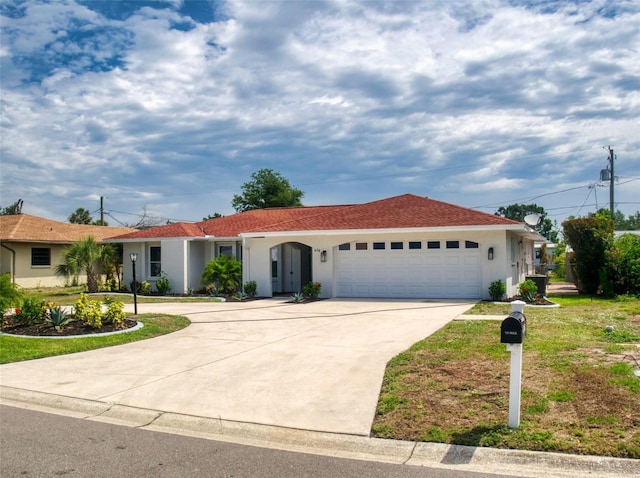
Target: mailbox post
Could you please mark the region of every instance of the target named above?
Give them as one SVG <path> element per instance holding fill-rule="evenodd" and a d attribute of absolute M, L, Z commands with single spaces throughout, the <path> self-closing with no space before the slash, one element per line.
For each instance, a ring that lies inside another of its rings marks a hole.
<path fill-rule="evenodd" d="M 521 379 L 522 371 L 522 345 L 526 332 L 526 319 L 523 313 L 525 302 L 521 301 L 515 301 L 511 303 L 512 305 L 512 313 L 501 323 L 501 342 L 507 344 L 507 349 L 511 354 L 509 404 L 509 419 L 508 424 L 509 428 L 518 428 L 520 421 Z"/>

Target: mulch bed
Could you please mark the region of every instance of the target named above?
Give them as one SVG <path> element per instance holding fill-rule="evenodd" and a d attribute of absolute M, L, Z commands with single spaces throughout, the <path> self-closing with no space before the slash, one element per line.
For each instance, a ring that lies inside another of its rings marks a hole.
<path fill-rule="evenodd" d="M 101 333 L 114 332 L 131 328 L 137 325 L 137 321 L 132 319 L 125 319 L 123 323 L 118 325 L 110 324 L 104 324 L 99 328 L 91 327 L 79 321 L 73 321 L 63 327 L 61 331 L 57 331 L 54 327 L 49 324 L 45 323 L 26 325 L 19 322 L 14 315 L 3 317 L 2 322 L 1 331 L 8 334 L 28 336 L 37 336 L 48 337 L 61 336 L 92 335 Z"/>
<path fill-rule="evenodd" d="M 555 303 L 550 301 L 544 297 L 542 296 L 536 296 L 533 301 L 528 302 L 520 296 L 518 295 L 517 295 L 507 299 L 507 302 L 512 302 L 518 300 L 522 301 L 527 303 L 527 305 L 556 305 Z"/>

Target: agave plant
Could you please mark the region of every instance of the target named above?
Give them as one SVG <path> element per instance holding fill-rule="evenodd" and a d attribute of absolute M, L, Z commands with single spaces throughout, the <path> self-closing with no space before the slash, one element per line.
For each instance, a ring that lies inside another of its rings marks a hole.
<path fill-rule="evenodd" d="M 238 301 L 242 301 L 248 298 L 248 294 L 242 291 L 235 292 L 237 293 L 233 295 L 233 299 Z"/>
<path fill-rule="evenodd" d="M 303 302 L 305 298 L 303 293 L 299 292 L 296 293 L 292 295 L 292 299 L 294 303 L 299 303 Z"/>
<path fill-rule="evenodd" d="M 69 315 L 67 311 L 60 306 L 49 309 L 49 312 L 45 318 L 45 322 L 51 324 L 57 331 L 61 331 L 63 327 L 73 321 L 73 317 Z"/>

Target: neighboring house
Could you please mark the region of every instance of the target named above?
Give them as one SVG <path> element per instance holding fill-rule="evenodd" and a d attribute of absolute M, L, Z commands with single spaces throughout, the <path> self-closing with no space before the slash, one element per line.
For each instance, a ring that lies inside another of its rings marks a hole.
<path fill-rule="evenodd" d="M 243 262 L 243 281 L 257 281 L 259 296 L 299 292 L 307 281 L 321 282 L 321 297 L 445 298 L 489 298 L 488 287 L 493 280 L 501 279 L 506 283 L 508 295 L 516 295 L 518 283 L 534 270 L 533 243 L 544 239 L 525 224 L 498 216 L 410 194 L 406 194 L 363 204 L 259 209 L 195 223 L 179 223 L 147 229 L 112 238 L 107 241 L 123 244 L 125 284 L 132 280 L 132 265 L 126 260 L 132 252 L 138 253 L 137 279 L 153 282 L 165 272 L 175 293 L 201 289 L 200 278 L 207 262 L 221 255 L 235 257 Z"/>
<path fill-rule="evenodd" d="M 13 215 L 0 215 L 0 273 L 10 273 L 14 283 L 26 288 L 38 287 L 63 286 L 68 281 L 63 277 L 55 276 L 55 267 L 63 262 L 62 256 L 64 248 L 77 241 L 92 235 L 97 242 L 102 242 L 105 238 L 131 232 L 135 230 L 131 228 L 72 224 L 55 221 L 26 214 L 17 214 Z"/>

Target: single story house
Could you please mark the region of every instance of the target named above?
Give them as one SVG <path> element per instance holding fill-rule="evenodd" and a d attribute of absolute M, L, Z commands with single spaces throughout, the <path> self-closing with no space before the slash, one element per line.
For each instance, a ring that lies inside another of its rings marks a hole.
<path fill-rule="evenodd" d="M 76 241 L 92 236 L 96 241 L 101 242 L 108 237 L 129 233 L 136 230 L 128 227 L 118 227 L 87 225 L 70 224 L 21 213 L 10 215 L 0 215 L 0 273 L 10 273 L 14 283 L 26 288 L 64 286 L 67 281 L 64 277 L 55 276 L 56 266 L 62 263 L 63 249 Z"/>
<path fill-rule="evenodd" d="M 498 216 L 411 194 L 406 194 L 362 204 L 258 209 L 195 223 L 176 223 L 125 234 L 107 241 L 123 244 L 125 284 L 132 282 L 132 266 L 127 260 L 132 252 L 137 253 L 137 279 L 153 282 L 165 273 L 175 293 L 201 289 L 201 276 L 207 262 L 221 255 L 235 257 L 243 263 L 243 282 L 256 281 L 259 296 L 296 293 L 309 281 L 322 283 L 321 297 L 444 298 L 489 298 L 488 289 L 491 282 L 500 278 L 506 283 L 508 295 L 514 295 L 520 282 L 534 270 L 534 242 L 544 239 L 525 224 Z"/>

